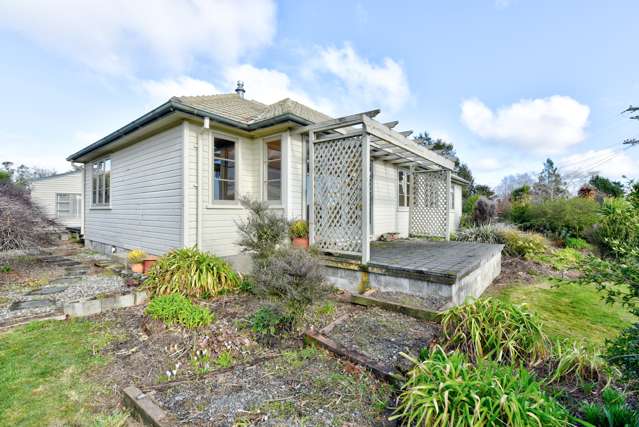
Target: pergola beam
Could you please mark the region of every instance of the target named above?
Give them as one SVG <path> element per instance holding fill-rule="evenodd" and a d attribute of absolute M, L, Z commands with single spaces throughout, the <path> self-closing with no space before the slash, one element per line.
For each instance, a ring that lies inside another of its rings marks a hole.
<path fill-rule="evenodd" d="M 356 114 L 335 119 L 333 119 L 310 125 L 296 129 L 293 133 L 297 134 L 301 133 L 326 131 L 362 124 L 366 119 L 370 120 L 379 114 L 381 110 L 379 109 L 372 110 Z"/>
<path fill-rule="evenodd" d="M 405 137 L 409 137 L 412 133 L 413 135 L 413 130 L 409 130 L 405 131 L 400 131 L 399 133 Z"/>
<path fill-rule="evenodd" d="M 392 121 L 384 123 L 384 126 L 388 127 L 389 129 L 393 129 L 395 127 L 399 124 L 399 121 Z"/>

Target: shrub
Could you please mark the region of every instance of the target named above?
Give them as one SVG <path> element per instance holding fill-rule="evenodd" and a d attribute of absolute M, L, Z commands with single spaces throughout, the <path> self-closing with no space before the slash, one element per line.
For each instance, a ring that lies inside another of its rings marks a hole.
<path fill-rule="evenodd" d="M 543 236 L 536 234 L 523 232 L 513 227 L 499 224 L 487 224 L 463 229 L 455 235 L 455 239 L 459 241 L 467 241 L 496 244 L 505 244 L 504 253 L 511 256 L 531 256 L 543 254 L 549 249 L 549 244 Z"/>
<path fill-rule="evenodd" d="M 191 329 L 208 325 L 214 320 L 213 314 L 205 308 L 195 305 L 187 298 L 178 294 L 164 295 L 153 298 L 147 307 L 145 313 L 154 319 L 163 321 L 167 325 L 179 324 Z"/>
<path fill-rule="evenodd" d="M 546 382 L 549 384 L 556 383 L 564 379 L 569 378 L 573 379 L 578 385 L 582 385 L 586 383 L 593 383 L 609 385 L 612 378 L 616 374 L 608 366 L 604 358 L 593 348 L 589 348 L 582 344 L 573 342 L 565 342 L 557 341 L 553 347 L 552 354 L 550 361 L 551 367 L 551 371 L 547 376 Z"/>
<path fill-rule="evenodd" d="M 127 259 L 130 264 L 134 264 L 141 263 L 147 256 L 146 252 L 140 249 L 135 249 L 130 251 L 127 255 Z"/>
<path fill-rule="evenodd" d="M 277 250 L 275 254 L 265 260 L 261 265 L 257 266 L 255 273 L 255 293 L 259 295 L 275 296 L 284 299 L 290 308 L 298 309 L 310 303 L 327 292 L 328 288 L 320 271 L 320 266 L 316 258 L 305 250 L 294 248 L 285 248 Z"/>
<path fill-rule="evenodd" d="M 567 238 L 566 238 L 564 242 L 566 247 L 569 248 L 579 250 L 586 250 L 591 248 L 590 244 L 585 240 L 580 238 L 569 237 Z"/>
<path fill-rule="evenodd" d="M 243 207 L 248 210 L 248 215 L 246 219 L 236 223 L 241 235 L 241 239 L 238 243 L 243 249 L 243 251 L 252 253 L 256 264 L 260 263 L 273 254 L 284 241 L 288 233 L 288 224 L 285 218 L 279 213 L 271 209 L 266 202 L 255 201 L 247 198 L 241 198 L 240 201 Z"/>
<path fill-rule="evenodd" d="M 289 228 L 289 234 L 291 238 L 304 238 L 308 237 L 309 230 L 308 229 L 308 225 L 306 221 L 300 219 L 292 222 Z"/>
<path fill-rule="evenodd" d="M 504 251 L 507 255 L 514 256 L 529 257 L 545 253 L 549 248 L 549 244 L 545 238 L 539 234 L 522 232 L 515 229 L 505 229 L 500 232 L 505 246 Z"/>
<path fill-rule="evenodd" d="M 429 358 L 421 362 L 411 359 L 416 364 L 408 373 L 397 402 L 397 407 L 391 419 L 400 419 L 403 425 L 412 426 L 469 426 L 482 425 L 525 426 L 564 426 L 568 424 L 569 415 L 565 409 L 542 390 L 541 386 L 527 370 L 508 366 L 502 366 L 493 362 L 481 361 L 474 367 L 463 353 L 456 351 L 448 355 L 441 347 L 435 347 Z"/>
<path fill-rule="evenodd" d="M 577 237 L 586 237 L 593 226 L 598 220 L 598 204 L 593 200 L 576 197 L 568 199 L 563 198 L 544 201 L 536 204 L 524 204 L 513 207 L 511 214 L 511 220 L 525 229 L 551 235 L 563 239 L 570 236 Z"/>
<path fill-rule="evenodd" d="M 607 342 L 607 347 L 605 357 L 610 364 L 618 367 L 624 379 L 632 389 L 639 390 L 639 323 L 636 324 L 623 330 L 619 336 L 613 340 Z"/>
<path fill-rule="evenodd" d="M 474 206 L 473 213 L 473 220 L 476 225 L 482 225 L 489 224 L 496 215 L 496 206 L 495 202 L 490 200 L 482 195 L 476 202 Z"/>
<path fill-rule="evenodd" d="M 189 297 L 206 298 L 238 290 L 240 282 L 240 276 L 225 261 L 208 253 L 202 252 L 194 248 L 183 248 L 171 251 L 157 261 L 152 267 L 144 284 L 154 295 L 164 295 L 176 293 Z"/>
<path fill-rule="evenodd" d="M 547 344 L 547 339 L 542 330 L 541 321 L 533 314 L 524 309 L 522 305 L 516 305 L 504 302 L 491 298 L 485 298 L 449 309 L 443 315 L 441 322 L 446 343 L 445 349 L 461 350 L 468 354 L 472 360 L 489 359 L 499 362 L 522 363 L 535 363 L 543 359 L 548 355 Z"/>
<path fill-rule="evenodd" d="M 590 403 L 582 405 L 581 409 L 583 420 L 597 427 L 634 427 L 639 426 L 639 413 L 626 404 L 625 396 L 621 393 L 611 388 L 606 388 L 602 393 L 603 404 Z"/>
<path fill-rule="evenodd" d="M 467 197 L 463 204 L 462 209 L 462 213 L 465 214 L 471 215 L 473 213 L 475 205 L 477 201 L 480 197 L 480 195 L 474 195 Z"/>
<path fill-rule="evenodd" d="M 283 314 L 280 309 L 274 306 L 266 306 L 258 309 L 249 319 L 249 323 L 253 332 L 260 335 L 268 335 L 273 336 L 287 330 L 290 330 L 293 320 L 291 316 Z"/>
<path fill-rule="evenodd" d="M 639 213 L 630 202 L 620 198 L 614 199 L 605 199 L 600 209 L 601 218 L 593 234 L 596 243 L 604 254 L 619 257 L 636 251 L 639 246 Z"/>

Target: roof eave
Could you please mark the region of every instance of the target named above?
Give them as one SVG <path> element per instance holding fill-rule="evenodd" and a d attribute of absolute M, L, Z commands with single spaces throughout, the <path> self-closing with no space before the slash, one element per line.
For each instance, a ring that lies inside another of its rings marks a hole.
<path fill-rule="evenodd" d="M 288 113 L 250 124 L 243 123 L 229 118 L 200 109 L 186 105 L 174 99 L 173 98 L 160 106 L 92 144 L 67 157 L 66 160 L 72 162 L 96 150 L 145 126 L 158 119 L 174 112 L 181 112 L 202 118 L 207 117 L 216 122 L 237 128 L 246 131 L 251 131 L 284 122 L 289 121 L 299 124 L 303 126 L 310 124 L 311 122 L 296 115 Z"/>

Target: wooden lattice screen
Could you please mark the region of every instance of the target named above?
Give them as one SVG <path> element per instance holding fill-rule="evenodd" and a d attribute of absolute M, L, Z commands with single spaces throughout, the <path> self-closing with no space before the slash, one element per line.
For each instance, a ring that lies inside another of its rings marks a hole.
<path fill-rule="evenodd" d="M 313 183 L 314 195 L 314 210 L 315 232 L 314 243 L 320 250 L 353 254 L 360 254 L 362 249 L 362 136 L 352 137 L 314 143 L 314 174 L 315 178 Z"/>
<path fill-rule="evenodd" d="M 449 238 L 450 232 L 450 218 L 449 214 L 450 204 L 450 171 L 433 171 L 431 172 L 421 172 L 413 174 L 413 184 L 412 189 L 413 193 L 412 204 L 410 210 L 410 234 L 417 236 L 428 236 Z"/>

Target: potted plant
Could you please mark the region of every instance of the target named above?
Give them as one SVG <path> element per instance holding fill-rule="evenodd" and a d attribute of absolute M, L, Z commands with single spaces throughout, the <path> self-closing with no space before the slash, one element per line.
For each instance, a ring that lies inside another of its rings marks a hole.
<path fill-rule="evenodd" d="M 147 256 L 146 256 L 143 262 L 143 272 L 144 274 L 148 273 L 151 268 L 155 263 L 157 261 L 158 257 L 151 255 Z"/>
<path fill-rule="evenodd" d="M 309 247 L 308 230 L 308 226 L 307 221 L 300 219 L 294 221 L 290 224 L 289 231 L 293 247 L 301 248 L 305 249 Z"/>
<path fill-rule="evenodd" d="M 128 252 L 127 259 L 130 265 L 131 270 L 135 273 L 140 273 L 140 274 L 144 272 L 144 261 L 147 256 L 146 252 L 140 249 L 135 249 Z"/>

